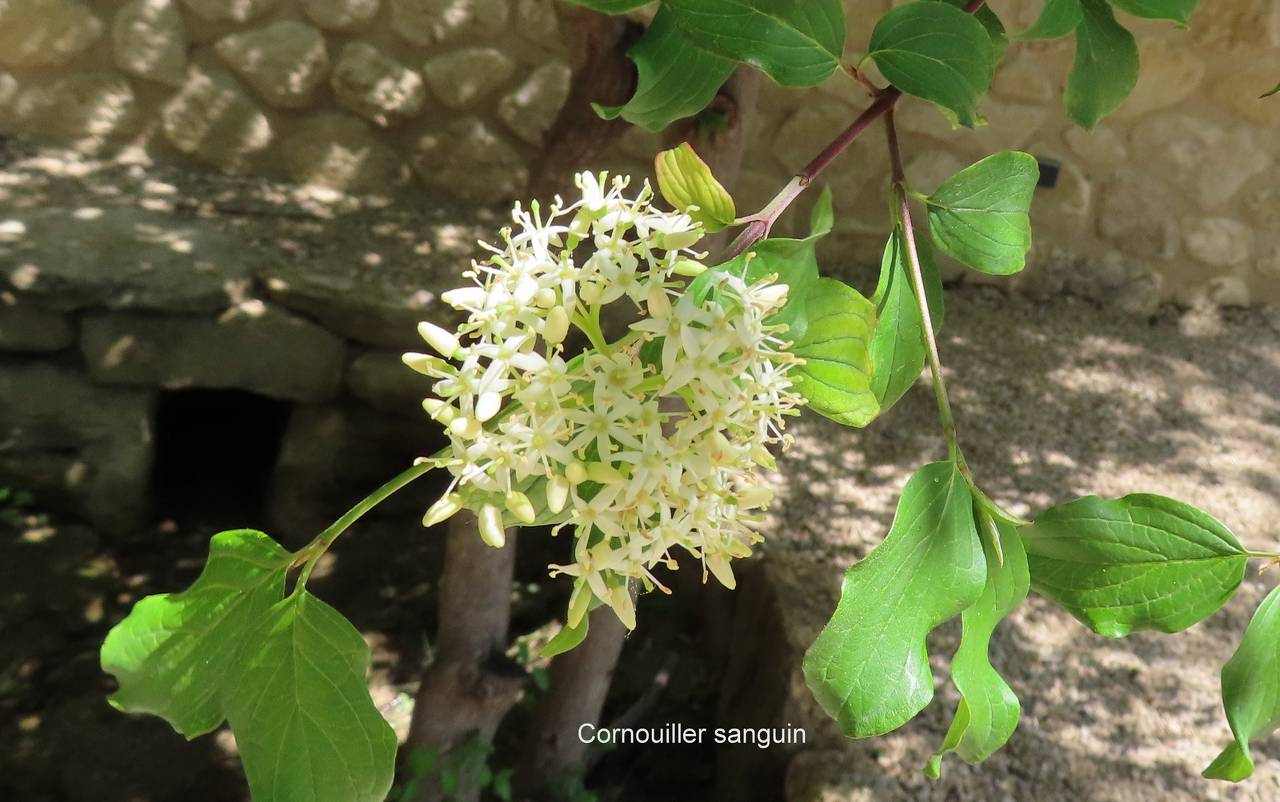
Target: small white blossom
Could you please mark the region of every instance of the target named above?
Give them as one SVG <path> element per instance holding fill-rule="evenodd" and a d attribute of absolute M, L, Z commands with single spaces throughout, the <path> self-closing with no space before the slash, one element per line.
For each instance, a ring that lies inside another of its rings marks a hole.
<path fill-rule="evenodd" d="M 467 273 L 475 285 L 443 293 L 443 300 L 467 316 L 453 333 L 424 322 L 419 331 L 437 355 L 405 354 L 406 364 L 437 380 L 423 408 L 446 429 L 451 453 L 441 461 L 454 477 L 447 491 L 427 512 L 424 523 L 434 525 L 465 506 L 477 513 L 484 542 L 501 547 L 504 526 L 538 522 L 574 531 L 573 563 L 550 566 L 552 574 L 573 577 L 568 624 L 575 627 L 595 601 L 612 607 L 627 627 L 634 627 L 635 613 L 630 587 L 635 579 L 666 591 L 653 570 L 677 566 L 672 552 L 679 547 L 703 562 L 704 574 L 733 587 L 732 559 L 749 555 L 769 492 L 757 479 L 757 467 L 772 468 L 771 446 L 785 443 L 784 420 L 800 402 L 787 373 L 796 360 L 786 349 L 782 328 L 765 322 L 786 303 L 786 286 L 717 273 L 713 299 L 701 304 L 680 291 L 682 277 L 703 271 L 687 251 L 703 231 L 686 215 L 656 210 L 647 182 L 633 199 L 624 195 L 628 179 L 583 173 L 576 178 L 583 198 L 567 207 L 558 199 L 544 214 L 537 204 L 513 209 L 513 227 L 502 230 L 503 246 Z M 625 298 L 644 314 L 617 343 L 605 343 L 598 324 L 602 306 Z M 593 346 L 579 357 L 564 359 L 564 344 L 571 325 L 586 333 Z"/>

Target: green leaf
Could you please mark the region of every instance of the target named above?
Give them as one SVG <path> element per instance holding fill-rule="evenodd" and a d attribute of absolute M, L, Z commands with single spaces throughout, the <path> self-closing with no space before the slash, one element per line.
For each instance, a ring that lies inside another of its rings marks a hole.
<path fill-rule="evenodd" d="M 541 657 L 549 658 L 572 650 L 582 643 L 589 631 L 589 615 L 584 615 L 577 627 L 564 627 L 542 648 Z"/>
<path fill-rule="evenodd" d="M 1275 95 L 1280 94 L 1280 82 L 1275 87 L 1261 95 L 1259 99 L 1267 98 Z"/>
<path fill-rule="evenodd" d="M 810 238 L 819 238 L 828 234 L 832 229 L 834 222 L 834 216 L 832 204 L 832 194 L 830 186 L 824 186 L 810 213 Z"/>
<path fill-rule="evenodd" d="M 835 719 L 845 734 L 856 737 L 879 735 L 903 725 L 923 709 L 933 697 L 933 681 L 926 645 L 927 633 L 977 602 L 986 584 L 986 564 L 974 524 L 971 493 L 953 462 L 940 462 L 925 466 L 912 476 L 903 491 L 889 534 L 867 557 L 850 568 L 844 580 L 841 598 L 833 616 L 806 654 L 803 665 L 806 682 L 825 711 Z"/>
<path fill-rule="evenodd" d="M 611 15 L 618 15 L 649 4 L 653 0 L 563 0 L 568 3 Z"/>
<path fill-rule="evenodd" d="M 906 264 L 900 229 L 895 229 L 887 242 L 882 261 L 879 283 L 872 299 L 877 308 L 877 323 L 871 347 L 873 366 L 872 387 L 882 413 L 890 408 L 918 379 L 926 364 L 923 326 L 910 272 Z M 943 301 L 940 277 L 929 253 L 929 247 L 919 249 L 923 276 L 926 284 L 926 295 L 935 332 L 941 329 Z"/>
<path fill-rule="evenodd" d="M 991 41 L 993 52 L 993 67 L 999 63 L 1007 49 L 1008 39 L 1006 30 L 1001 20 L 989 6 L 984 4 L 973 15 L 985 28 Z M 962 9 L 967 5 L 967 0 L 942 0 Z"/>
<path fill-rule="evenodd" d="M 931 101 L 952 112 L 959 124 L 972 127 L 977 121 L 977 103 L 991 83 L 995 60 L 991 37 L 981 22 L 950 3 L 925 1 L 906 4 L 890 10 L 879 20 L 872 33 L 867 58 L 873 58 L 885 77 L 902 91 Z"/>
<path fill-rule="evenodd" d="M 1111 501 L 1091 495 L 1045 511 L 1024 534 L 1034 590 L 1057 603 L 1096 632 L 1107 637 L 1122 637 L 1137 628 L 1173 632 L 1185 629 L 1216 611 L 1232 594 L 1242 580 L 1248 555 L 1230 531 L 1213 517 L 1182 502 L 1156 495 L 1135 494 Z"/>
<path fill-rule="evenodd" d="M 646 31 L 628 51 L 628 55 L 637 67 L 637 83 L 635 93 L 625 104 L 617 106 L 595 106 L 597 113 L 606 119 L 621 117 L 626 121 L 653 131 L 662 130 L 675 120 L 695 115 L 707 106 L 734 69 L 734 62 L 698 47 L 676 27 L 673 14 L 665 7 L 660 9 Z"/>
<path fill-rule="evenodd" d="M 332 608 L 307 592 L 297 592 L 275 605 L 248 635 L 230 688 L 223 694 L 227 717 L 235 736 L 254 799 L 258 802 L 301 800 L 309 802 L 382 802 L 392 784 L 397 738 L 371 700 L 365 683 L 370 650 L 358 631 Z"/>
<path fill-rule="evenodd" d="M 810 289 L 804 300 L 805 333 L 794 340 L 791 351 L 806 361 L 791 371 L 796 391 L 805 397 L 809 408 L 844 425 L 859 427 L 867 425 L 880 411 L 872 385 L 873 368 L 870 348 L 877 314 L 874 305 L 854 289 L 836 279 L 820 278 Z"/>
<path fill-rule="evenodd" d="M 720 56 L 757 67 L 783 86 L 799 87 L 812 86 L 822 82 L 838 68 L 845 42 L 845 20 L 840 0 L 664 0 L 663 7 L 672 11 L 681 30 L 698 45 Z"/>
<path fill-rule="evenodd" d="M 1103 0 L 1081 0 L 1082 20 L 1076 30 L 1076 53 L 1064 96 L 1067 111 L 1073 120 L 1085 129 L 1092 129 L 1100 119 L 1118 108 L 1131 92 L 1137 81 L 1139 62 L 1137 46 L 1132 34 L 1117 22 L 1111 9 Z"/>
<path fill-rule="evenodd" d="M 687 213 L 709 233 L 713 233 L 732 223 L 736 215 L 733 200 L 687 141 L 674 148 L 660 152 L 655 159 L 655 171 L 660 190 L 664 198 L 677 210 Z"/>
<path fill-rule="evenodd" d="M 232 727 L 256 802 L 381 802 L 392 782 L 396 739 L 370 699 L 365 682 L 369 653 L 363 638 L 348 622 L 321 601 L 300 590 L 283 599 L 285 577 L 294 557 L 260 531 L 234 530 L 213 536 L 206 568 L 186 592 L 146 597 L 107 636 L 101 652 L 102 669 L 116 676 L 121 688 L 110 701 L 122 711 L 160 715 L 188 738 L 210 731 L 226 719 Z"/>
<path fill-rule="evenodd" d="M 1083 20 L 1080 0 L 1046 0 L 1040 16 L 1031 28 L 1021 33 L 1013 35 L 1012 39 L 1025 41 L 1061 38 L 1074 32 Z"/>
<path fill-rule="evenodd" d="M 955 716 L 942 745 L 926 767 L 926 775 L 939 777 L 943 755 L 952 751 L 968 763 L 980 763 L 1004 745 L 1016 729 L 1020 714 L 1020 705 L 1015 693 L 990 663 L 989 647 L 992 634 L 1002 619 L 1019 606 L 1027 596 L 1029 584 L 1027 558 L 1017 530 L 1005 522 L 995 520 L 981 511 L 974 511 L 989 535 L 983 541 L 987 572 L 986 584 L 977 602 L 962 613 L 962 638 L 951 664 L 952 679 L 961 696 Z"/>
<path fill-rule="evenodd" d="M 1238 782 L 1249 777 L 1255 768 L 1249 745 L 1252 739 L 1268 735 L 1280 727 L 1280 587 L 1271 591 L 1254 614 L 1235 653 L 1222 669 L 1221 682 L 1224 709 L 1235 740 L 1202 773 L 1207 778 Z"/>
<path fill-rule="evenodd" d="M 1140 18 L 1171 20 L 1185 27 L 1197 4 L 1197 0 L 1108 0 L 1114 7 Z"/>
<path fill-rule="evenodd" d="M 226 676 L 235 670 L 238 651 L 249 629 L 281 598 L 291 555 L 264 533 L 251 530 L 232 530 L 213 536 L 206 566 L 191 587 L 182 593 L 147 596 L 138 602 L 128 616 L 109 632 L 100 652 L 102 669 L 116 677 L 120 687 L 109 701 L 125 712 L 154 714 L 167 720 L 178 732 L 189 738 L 214 730 L 225 720 L 220 696 Z"/>
<path fill-rule="evenodd" d="M 994 275 L 1010 275 L 1023 269 L 1031 241 L 1029 209 L 1038 179 L 1038 165 L 1034 157 L 1022 152 L 1008 151 L 987 157 L 947 179 L 926 201 L 930 232 L 935 245 L 950 256 L 979 271 Z"/>

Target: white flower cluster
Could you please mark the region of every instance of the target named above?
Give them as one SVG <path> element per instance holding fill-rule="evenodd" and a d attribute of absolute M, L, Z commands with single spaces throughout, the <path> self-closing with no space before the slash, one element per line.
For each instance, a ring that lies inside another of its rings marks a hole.
<path fill-rule="evenodd" d="M 478 514 L 481 536 L 492 546 L 502 546 L 506 523 L 554 523 L 575 528 L 574 563 L 550 568 L 575 578 L 567 624 L 575 628 L 596 601 L 611 606 L 629 628 L 635 625 L 631 580 L 667 590 L 651 571 L 659 564 L 674 569 L 673 547 L 684 548 L 729 588 L 735 584 L 729 560 L 747 555 L 759 536 L 750 529 L 773 494 L 756 480 L 756 466 L 774 467 L 768 446 L 785 441 L 782 419 L 800 403 L 786 372 L 796 361 L 767 318 L 785 303 L 787 286 L 717 274 L 714 299 L 699 305 L 672 277 L 694 263 L 683 254 L 703 233 L 688 216 L 655 209 L 647 182 L 634 200 L 623 196 L 628 180 L 584 173 L 576 178 L 584 197 L 566 208 L 559 197 L 544 217 L 537 205 L 513 210 L 514 227 L 501 231 L 505 246 L 467 273 L 475 285 L 445 293 L 442 299 L 468 316 L 454 332 L 423 322 L 419 331 L 439 355 L 405 354 L 406 364 L 438 381 L 423 408 L 445 427 L 452 447 L 442 462 L 454 476 L 449 489 L 423 519 L 430 526 L 467 507 Z M 605 343 L 599 324 L 601 307 L 625 296 L 645 313 L 618 342 Z M 592 346 L 568 362 L 562 356 L 570 324 L 584 331 Z"/>

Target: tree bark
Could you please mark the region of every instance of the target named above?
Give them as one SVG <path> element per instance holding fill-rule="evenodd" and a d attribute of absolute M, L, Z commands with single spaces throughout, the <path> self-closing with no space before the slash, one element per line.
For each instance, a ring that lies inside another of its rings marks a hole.
<path fill-rule="evenodd" d="M 495 550 L 480 539 L 475 515 L 464 510 L 449 520 L 444 567 L 440 583 L 437 644 L 433 662 L 424 670 L 411 721 L 406 753 L 414 749 L 431 749 L 440 757 L 473 737 L 488 743 L 519 696 L 526 673 L 506 657 L 517 529 L 509 529 L 505 546 Z M 458 802 L 475 802 L 481 796 L 474 770 L 462 772 L 458 793 L 451 797 Z M 422 784 L 419 801 L 431 802 L 442 798 L 437 775 Z"/>
<path fill-rule="evenodd" d="M 588 635 L 578 647 L 553 659 L 550 667 L 548 690 L 538 709 L 524 752 L 518 775 L 521 788 L 536 796 L 555 787 L 557 783 L 580 776 L 587 756 L 587 747 L 578 736 L 581 725 L 599 722 L 614 671 L 628 631 L 609 607 L 599 607 L 590 614 Z"/>
<path fill-rule="evenodd" d="M 566 194 L 574 173 L 589 166 L 592 159 L 620 137 L 628 125 L 622 119 L 606 120 L 599 117 L 591 104 L 618 105 L 625 103 L 633 92 L 636 80 L 634 64 L 626 57 L 626 52 L 644 28 L 622 16 L 609 16 L 565 3 L 557 3 L 557 12 L 564 40 L 569 47 L 572 71 L 569 96 L 546 136 L 546 146 L 531 173 L 528 188 L 530 197 L 548 199 L 557 194 Z"/>

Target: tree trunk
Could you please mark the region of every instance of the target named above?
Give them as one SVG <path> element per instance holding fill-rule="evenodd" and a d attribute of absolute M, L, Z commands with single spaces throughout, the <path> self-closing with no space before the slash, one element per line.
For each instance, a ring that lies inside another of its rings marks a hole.
<path fill-rule="evenodd" d="M 438 634 L 434 660 L 423 672 L 420 689 L 416 697 L 406 752 L 416 749 L 431 749 L 439 758 L 474 737 L 487 744 L 520 694 L 526 673 L 506 657 L 511 594 L 516 546 L 516 529 L 508 529 L 506 546 L 496 550 L 480 539 L 475 515 L 464 510 L 449 520 L 444 567 L 440 583 Z M 474 770 L 468 770 L 459 779 L 459 791 L 451 798 L 457 802 L 475 802 L 481 796 Z M 429 802 L 442 799 L 437 773 L 422 784 L 418 800 Z"/>
<path fill-rule="evenodd" d="M 580 776 L 586 760 L 587 748 L 578 735 L 583 724 L 596 724 L 599 720 L 627 631 L 610 607 L 599 607 L 590 614 L 588 635 L 578 647 L 553 659 L 550 667 L 548 690 L 537 711 L 519 769 L 520 786 L 535 795 L 554 788 L 557 784 Z"/>

